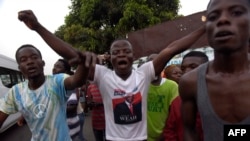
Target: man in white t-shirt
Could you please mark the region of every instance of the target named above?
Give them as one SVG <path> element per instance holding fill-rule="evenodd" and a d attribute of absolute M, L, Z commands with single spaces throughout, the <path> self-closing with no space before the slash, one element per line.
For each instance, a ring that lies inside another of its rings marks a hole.
<path fill-rule="evenodd" d="M 179 40 L 175 41 L 159 53 L 159 56 L 152 61 L 146 63 L 141 66 L 137 69 L 132 69 L 133 59 L 134 59 L 132 46 L 128 40 L 124 39 L 115 40 L 111 45 L 110 49 L 111 59 L 113 70 L 111 70 L 103 66 L 99 65 L 95 65 L 94 71 L 90 71 L 90 80 L 93 80 L 98 86 L 101 92 L 103 100 L 105 110 L 106 128 L 106 140 L 125 141 L 123 140 L 132 141 L 147 140 L 147 96 L 149 85 L 154 78 L 162 71 L 168 61 L 175 55 L 187 49 L 205 32 L 204 27 L 203 27 Z M 133 104 L 141 105 L 137 109 L 135 114 L 131 116 L 130 112 L 125 112 L 126 108 L 120 108 L 120 111 L 117 111 L 117 106 L 125 101 L 125 97 L 132 94 L 134 97 Z"/>
<path fill-rule="evenodd" d="M 109 69 L 104 66 L 96 64 L 93 68 L 89 75 L 89 79 L 94 81 L 97 85 L 102 95 L 105 112 L 106 130 L 106 140 L 125 141 L 132 141 L 147 140 L 147 96 L 149 85 L 154 78 L 162 71 L 166 64 L 172 57 L 181 52 L 187 49 L 205 32 L 205 28 L 203 26 L 197 30 L 182 38 L 172 43 L 159 53 L 159 56 L 152 61 L 146 63 L 137 69 L 132 68 L 134 58 L 132 46 L 128 40 L 124 39 L 120 39 L 116 40 L 111 44 L 110 51 L 110 58 L 113 70 Z M 126 114 L 115 117 L 115 113 L 114 109 L 119 103 L 123 102 L 126 96 L 131 94 L 135 95 L 134 96 L 134 104 L 142 103 L 141 104 L 136 112 L 141 114 L 141 119 L 137 116 L 129 116 Z M 74 48 L 71 45 L 60 40 L 56 36 L 49 34 L 44 34 L 48 32 L 43 30 L 43 34 L 42 38 L 47 42 L 50 43 L 51 48 L 57 52 L 62 56 L 67 56 L 69 50 Z M 123 123 L 115 122 L 114 118 L 119 118 L 124 121 L 130 121 L 132 120 L 137 122 L 129 122 Z M 29 16 L 33 16 L 30 12 Z M 93 59 L 92 62 L 96 62 Z"/>

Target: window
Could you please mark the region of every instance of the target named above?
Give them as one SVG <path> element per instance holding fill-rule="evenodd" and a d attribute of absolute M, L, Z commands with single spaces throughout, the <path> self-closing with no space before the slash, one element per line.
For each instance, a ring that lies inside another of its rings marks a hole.
<path fill-rule="evenodd" d="M 24 78 L 22 74 L 21 73 L 21 72 L 14 70 L 13 70 L 6 68 L 0 67 L 0 78 L 2 82 L 3 85 L 9 88 L 10 88 L 14 85 L 20 82 L 24 81 Z"/>

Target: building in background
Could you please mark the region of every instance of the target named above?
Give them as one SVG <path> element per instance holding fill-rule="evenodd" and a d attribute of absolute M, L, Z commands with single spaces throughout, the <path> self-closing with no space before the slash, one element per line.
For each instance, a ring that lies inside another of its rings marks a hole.
<path fill-rule="evenodd" d="M 180 17 L 174 20 L 165 22 L 140 30 L 133 32 L 131 32 L 127 34 L 127 38 L 131 43 L 133 46 L 135 60 L 136 60 L 144 56 L 147 56 L 153 53 L 158 53 L 167 46 L 174 41 L 179 39 L 187 35 L 203 25 L 206 19 L 205 15 L 205 11 L 204 11 L 183 17 Z M 205 35 L 204 35 L 190 48 L 194 49 L 199 48 L 206 48 L 208 45 L 207 39 Z"/>

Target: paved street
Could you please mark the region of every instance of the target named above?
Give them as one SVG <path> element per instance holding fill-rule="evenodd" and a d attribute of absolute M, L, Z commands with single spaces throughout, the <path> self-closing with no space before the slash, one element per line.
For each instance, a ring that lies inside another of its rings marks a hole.
<path fill-rule="evenodd" d="M 31 135 L 31 134 L 27 125 L 23 126 L 24 127 L 20 127 L 16 125 L 14 126 L 6 131 L 6 132 L 0 134 L 0 140 L 3 141 L 30 141 Z M 94 139 L 93 132 L 91 124 L 91 113 L 88 113 L 86 117 L 85 115 L 84 133 L 84 135 L 87 141 L 95 141 Z"/>
<path fill-rule="evenodd" d="M 88 113 L 86 117 L 85 115 L 84 133 L 84 135 L 87 141 L 95 141 L 93 133 L 93 131 L 91 123 L 91 113 Z"/>

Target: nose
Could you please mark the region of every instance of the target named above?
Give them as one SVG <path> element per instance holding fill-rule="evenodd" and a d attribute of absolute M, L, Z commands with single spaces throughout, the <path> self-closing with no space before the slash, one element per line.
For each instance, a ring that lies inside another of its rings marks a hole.
<path fill-rule="evenodd" d="M 125 56 L 126 53 L 124 51 L 120 51 L 118 55 L 119 56 Z"/>
<path fill-rule="evenodd" d="M 27 60 L 27 64 L 30 64 L 34 62 L 32 58 L 28 58 Z"/>
<path fill-rule="evenodd" d="M 230 24 L 230 19 L 229 21 L 230 18 L 228 13 L 224 12 L 222 12 L 218 20 L 217 25 L 219 26 L 223 25 Z"/>

